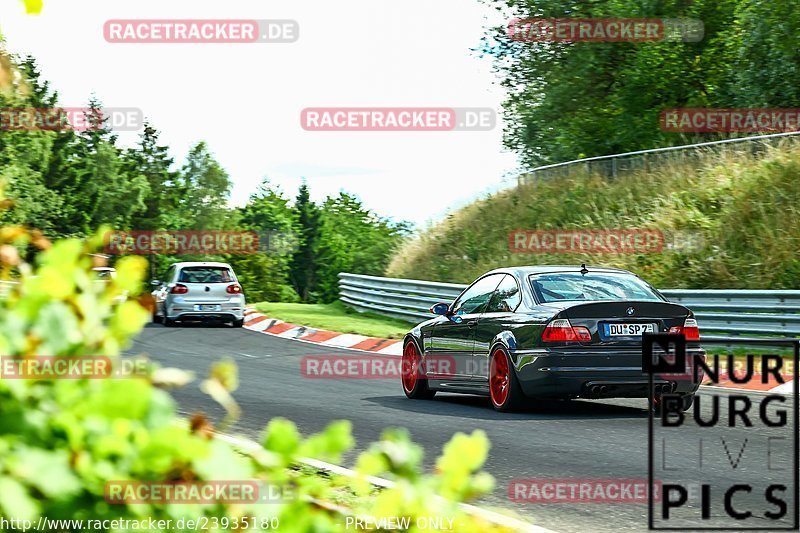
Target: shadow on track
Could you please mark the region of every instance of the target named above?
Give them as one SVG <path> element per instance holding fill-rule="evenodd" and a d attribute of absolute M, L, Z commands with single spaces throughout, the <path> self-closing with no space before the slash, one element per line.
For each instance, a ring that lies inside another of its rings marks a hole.
<path fill-rule="evenodd" d="M 243 329 L 241 328 L 233 328 L 230 324 L 223 322 L 181 322 L 169 328 L 161 324 L 150 322 L 145 325 L 145 328 L 158 328 L 171 329 L 206 328 L 215 329 L 219 328 L 234 329 Z"/>
<path fill-rule="evenodd" d="M 531 420 L 554 419 L 558 420 L 591 419 L 602 419 L 647 418 L 646 401 L 639 407 L 592 401 L 572 400 L 539 400 L 519 412 L 509 413 L 496 412 L 489 404 L 488 398 L 477 396 L 458 394 L 439 394 L 432 400 L 410 400 L 401 395 L 369 397 L 364 399 L 386 408 L 415 413 L 487 420 Z"/>

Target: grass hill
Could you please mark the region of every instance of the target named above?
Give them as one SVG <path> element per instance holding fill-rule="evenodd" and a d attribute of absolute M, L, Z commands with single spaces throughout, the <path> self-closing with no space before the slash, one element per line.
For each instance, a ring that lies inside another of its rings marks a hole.
<path fill-rule="evenodd" d="M 788 140 L 756 155 L 743 145 L 685 160 L 669 162 L 648 171 L 633 171 L 612 179 L 594 175 L 578 169 L 563 177 L 536 180 L 493 195 L 462 208 L 402 246 L 386 270 L 389 276 L 449 282 L 469 282 L 485 271 L 502 266 L 530 264 L 585 264 L 620 267 L 634 271 L 660 288 L 727 288 L 800 289 L 800 146 Z M 663 231 L 669 244 L 659 253 L 570 253 L 566 254 L 514 253 L 509 248 L 509 234 L 516 230 L 580 229 L 586 230 L 649 228 Z M 684 246 L 681 240 L 689 234 L 698 237 L 694 246 Z"/>

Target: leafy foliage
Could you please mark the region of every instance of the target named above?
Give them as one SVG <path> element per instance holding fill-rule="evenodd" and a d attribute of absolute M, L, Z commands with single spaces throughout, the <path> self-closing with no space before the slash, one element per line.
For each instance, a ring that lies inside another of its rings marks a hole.
<path fill-rule="evenodd" d="M 319 300 L 330 303 L 338 298 L 338 272 L 354 272 L 367 275 L 382 275 L 391 256 L 409 233 L 410 229 L 407 223 L 395 223 L 379 217 L 365 208 L 359 199 L 352 195 L 343 192 L 337 197 L 329 198 L 321 205 L 322 219 L 319 242 L 316 250 Z"/>
<path fill-rule="evenodd" d="M 300 187 L 295 203 L 295 208 L 298 214 L 297 221 L 300 232 L 300 240 L 299 245 L 292 258 L 290 270 L 290 279 L 301 300 L 305 302 L 316 300 L 317 271 L 318 259 L 315 252 L 320 240 L 320 214 L 318 206 L 310 199 L 310 192 L 307 184 L 303 183 Z"/>
<path fill-rule="evenodd" d="M 441 516 L 452 519 L 462 531 L 498 531 L 502 529 L 465 513 L 458 502 L 487 493 L 492 487 L 491 477 L 479 472 L 489 450 L 484 432 L 455 436 L 437 463 L 437 474 L 423 474 L 421 450 L 400 430 L 388 430 L 380 441 L 356 458 L 356 478 L 326 475 L 298 464 L 303 456 L 338 462 L 355 446 L 348 421 L 333 422 L 323 432 L 303 438 L 291 421 L 272 419 L 264 431 L 263 448 L 245 453 L 214 437 L 214 426 L 200 414 L 188 422 L 177 416 L 175 403 L 165 387 L 184 385 L 193 378 L 185 371 L 151 366 L 146 374 L 129 374 L 116 379 L 0 379 L 0 517 L 7 520 L 68 519 L 171 519 L 170 531 L 196 530 L 175 521 L 182 519 L 215 518 L 210 531 L 279 529 L 287 531 L 339 531 L 345 514 L 373 517 L 403 516 L 411 519 L 409 530 L 416 531 L 416 517 Z M 0 355 L 29 359 L 45 354 L 66 359 L 89 356 L 110 356 L 114 361 L 149 319 L 149 313 L 135 298 L 143 284 L 147 263 L 142 257 L 123 257 L 116 262 L 117 276 L 101 283 L 93 279 L 91 269 L 108 223 L 150 229 L 202 226 L 204 218 L 232 227 L 295 230 L 299 218 L 280 193 L 264 186 L 244 209 L 235 212 L 223 206 L 231 182 L 202 142 L 194 147 L 182 171 L 174 173 L 166 148 L 158 144 L 158 132 L 148 124 L 137 149 L 121 150 L 111 132 L 102 127 L 82 135 L 69 132 L 10 132 L 0 137 L 0 281 L 13 277 L 17 282 L 0 301 Z M 289 496 L 278 505 L 209 503 L 201 504 L 109 504 L 103 496 L 107 480 L 164 482 L 232 480 L 258 480 Z M 12 86 L 16 66 L 0 52 L 0 106 L 54 105 L 58 97 L 38 78 L 34 61 L 26 60 L 21 85 Z M 227 414 L 218 430 L 229 426 L 241 412 L 233 397 L 239 381 L 234 362 L 225 360 L 213 365 L 200 388 L 223 406 Z M 269 270 L 278 281 L 288 270 L 288 257 L 242 258 L 241 271 L 255 280 Z M 365 475 L 382 475 L 395 479 L 396 486 L 376 492 L 367 484 Z M 46 236 L 89 235 L 85 243 L 75 238 L 51 242 Z M 31 12 L 42 8 L 39 0 L 24 0 Z M 76 524 L 60 526 L 61 532 L 86 530 Z M 20 249 L 35 259 L 35 266 L 22 258 Z"/>
<path fill-rule="evenodd" d="M 43 5 L 43 0 L 21 0 L 25 6 L 27 12 L 32 14 L 36 14 L 41 12 Z"/>
<path fill-rule="evenodd" d="M 504 28 L 498 28 L 494 40 L 486 39 L 484 51 L 496 57 L 496 70 L 509 95 L 504 106 L 507 125 L 505 144 L 521 154 L 524 163 L 533 166 L 594 156 L 711 139 L 715 134 L 679 134 L 660 131 L 659 114 L 664 108 L 689 107 L 734 108 L 741 107 L 796 107 L 800 82 L 800 54 L 791 37 L 800 29 L 800 13 L 794 0 L 769 1 L 733 0 L 658 1 L 604 0 L 577 3 L 564 0 L 510 0 L 502 4 L 491 3 L 508 18 L 692 18 L 704 23 L 704 38 L 698 42 L 613 43 L 601 42 L 549 43 L 515 42 L 506 37 Z"/>
<path fill-rule="evenodd" d="M 191 377 L 178 370 L 151 366 L 147 374 L 133 374 L 114 379 L 0 379 L 0 516 L 8 520 L 69 519 L 171 519 L 171 531 L 194 529 L 178 526 L 176 520 L 215 516 L 221 524 L 238 524 L 237 530 L 263 530 L 266 519 L 276 519 L 281 531 L 340 531 L 345 512 L 373 518 L 407 516 L 414 525 L 417 517 L 440 516 L 453 519 L 460 531 L 500 531 L 482 519 L 467 515 L 457 502 L 484 494 L 492 488 L 492 479 L 480 471 L 490 446 L 484 432 L 455 435 L 438 460 L 435 475 L 422 473 L 422 450 L 411 442 L 405 431 L 391 430 L 356 459 L 357 477 L 341 477 L 299 467 L 299 458 L 310 457 L 338 463 L 355 446 L 349 421 L 334 422 L 320 433 L 303 438 L 293 423 L 279 418 L 268 422 L 262 439 L 263 449 L 244 454 L 214 436 L 211 422 L 198 415 L 189 423 L 176 416 L 176 404 L 163 386 L 184 383 Z M 15 271 L 19 282 L 0 303 L 0 354 L 31 359 L 43 354 L 67 358 L 103 355 L 118 360 L 118 355 L 149 318 L 149 313 L 134 299 L 147 265 L 141 257 L 127 257 L 117 262 L 118 276 L 104 283 L 92 280 L 90 254 L 103 242 L 99 233 L 84 243 L 77 239 L 61 240 L 52 245 L 39 234 L 15 225 L 0 229 L 0 256 L 4 277 Z M 203 504 L 109 504 L 104 497 L 106 481 L 166 481 L 258 480 L 286 497 L 278 504 L 208 502 Z M 229 359 L 213 365 L 200 387 L 225 408 L 227 415 L 218 429 L 223 429 L 240 414 L 233 395 L 239 383 L 235 364 Z M 22 261 L 12 250 L 29 243 L 41 250 L 36 267 Z M 396 486 L 375 492 L 365 479 L 369 474 L 393 478 Z M 221 525 L 210 530 L 223 531 L 231 527 Z M 77 524 L 60 530 L 79 531 Z"/>

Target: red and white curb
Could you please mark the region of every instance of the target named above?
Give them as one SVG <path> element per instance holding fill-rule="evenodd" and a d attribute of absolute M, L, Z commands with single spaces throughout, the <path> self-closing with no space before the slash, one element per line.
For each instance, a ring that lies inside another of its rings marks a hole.
<path fill-rule="evenodd" d="M 267 317 L 253 309 L 247 309 L 245 313 L 245 328 L 250 330 L 285 338 L 303 341 L 331 347 L 357 350 L 386 355 L 402 355 L 402 341 L 328 331 L 289 323 L 276 319 Z M 721 360 L 720 381 L 712 386 L 729 389 L 779 393 L 786 393 L 793 390 L 792 377 L 793 373 L 792 369 L 784 369 L 784 377 L 785 383 L 781 384 L 771 374 L 764 381 L 760 373 L 754 372 L 752 377 L 748 383 L 740 384 L 729 379 L 727 369 Z M 706 381 L 703 385 L 711 385 L 710 381 Z M 794 363 L 787 360 L 787 365 Z M 742 371 L 737 371 L 738 376 Z"/>
<path fill-rule="evenodd" d="M 769 373 L 765 376 L 759 372 L 753 371 L 748 381 L 744 383 L 738 383 L 730 379 L 730 373 L 725 360 L 720 360 L 719 383 L 713 383 L 707 379 L 703 384 L 708 386 L 719 387 L 734 390 L 742 390 L 781 394 L 791 394 L 793 390 L 793 379 L 794 371 L 793 367 L 794 361 L 785 358 L 783 364 L 780 374 L 784 382 L 780 383 L 773 374 Z M 740 378 L 745 377 L 745 369 L 738 367 L 734 374 Z"/>
<path fill-rule="evenodd" d="M 285 338 L 309 342 L 325 346 L 358 350 L 387 355 L 402 355 L 402 341 L 328 331 L 289 323 L 269 317 L 249 308 L 245 313 L 245 328 L 250 330 Z"/>

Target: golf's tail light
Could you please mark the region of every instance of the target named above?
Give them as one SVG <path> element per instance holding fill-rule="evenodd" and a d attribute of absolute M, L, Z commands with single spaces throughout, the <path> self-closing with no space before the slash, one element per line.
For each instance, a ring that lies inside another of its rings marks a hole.
<path fill-rule="evenodd" d="M 700 336 L 699 328 L 696 319 L 690 317 L 686 318 L 683 326 L 674 326 L 670 328 L 669 333 L 678 334 L 683 334 L 687 340 L 699 340 Z"/>
<path fill-rule="evenodd" d="M 188 287 L 184 285 L 180 284 L 175 284 L 170 291 L 171 294 L 184 294 L 188 293 Z"/>
<path fill-rule="evenodd" d="M 557 319 L 550 322 L 543 331 L 542 338 L 543 342 L 586 342 L 591 341 L 591 332 L 585 327 L 581 326 L 573 327 L 568 319 Z"/>
<path fill-rule="evenodd" d="M 227 285 L 226 291 L 227 293 L 232 294 L 240 294 L 242 293 L 242 289 L 240 285 L 236 284 L 232 284 L 228 286 Z"/>

